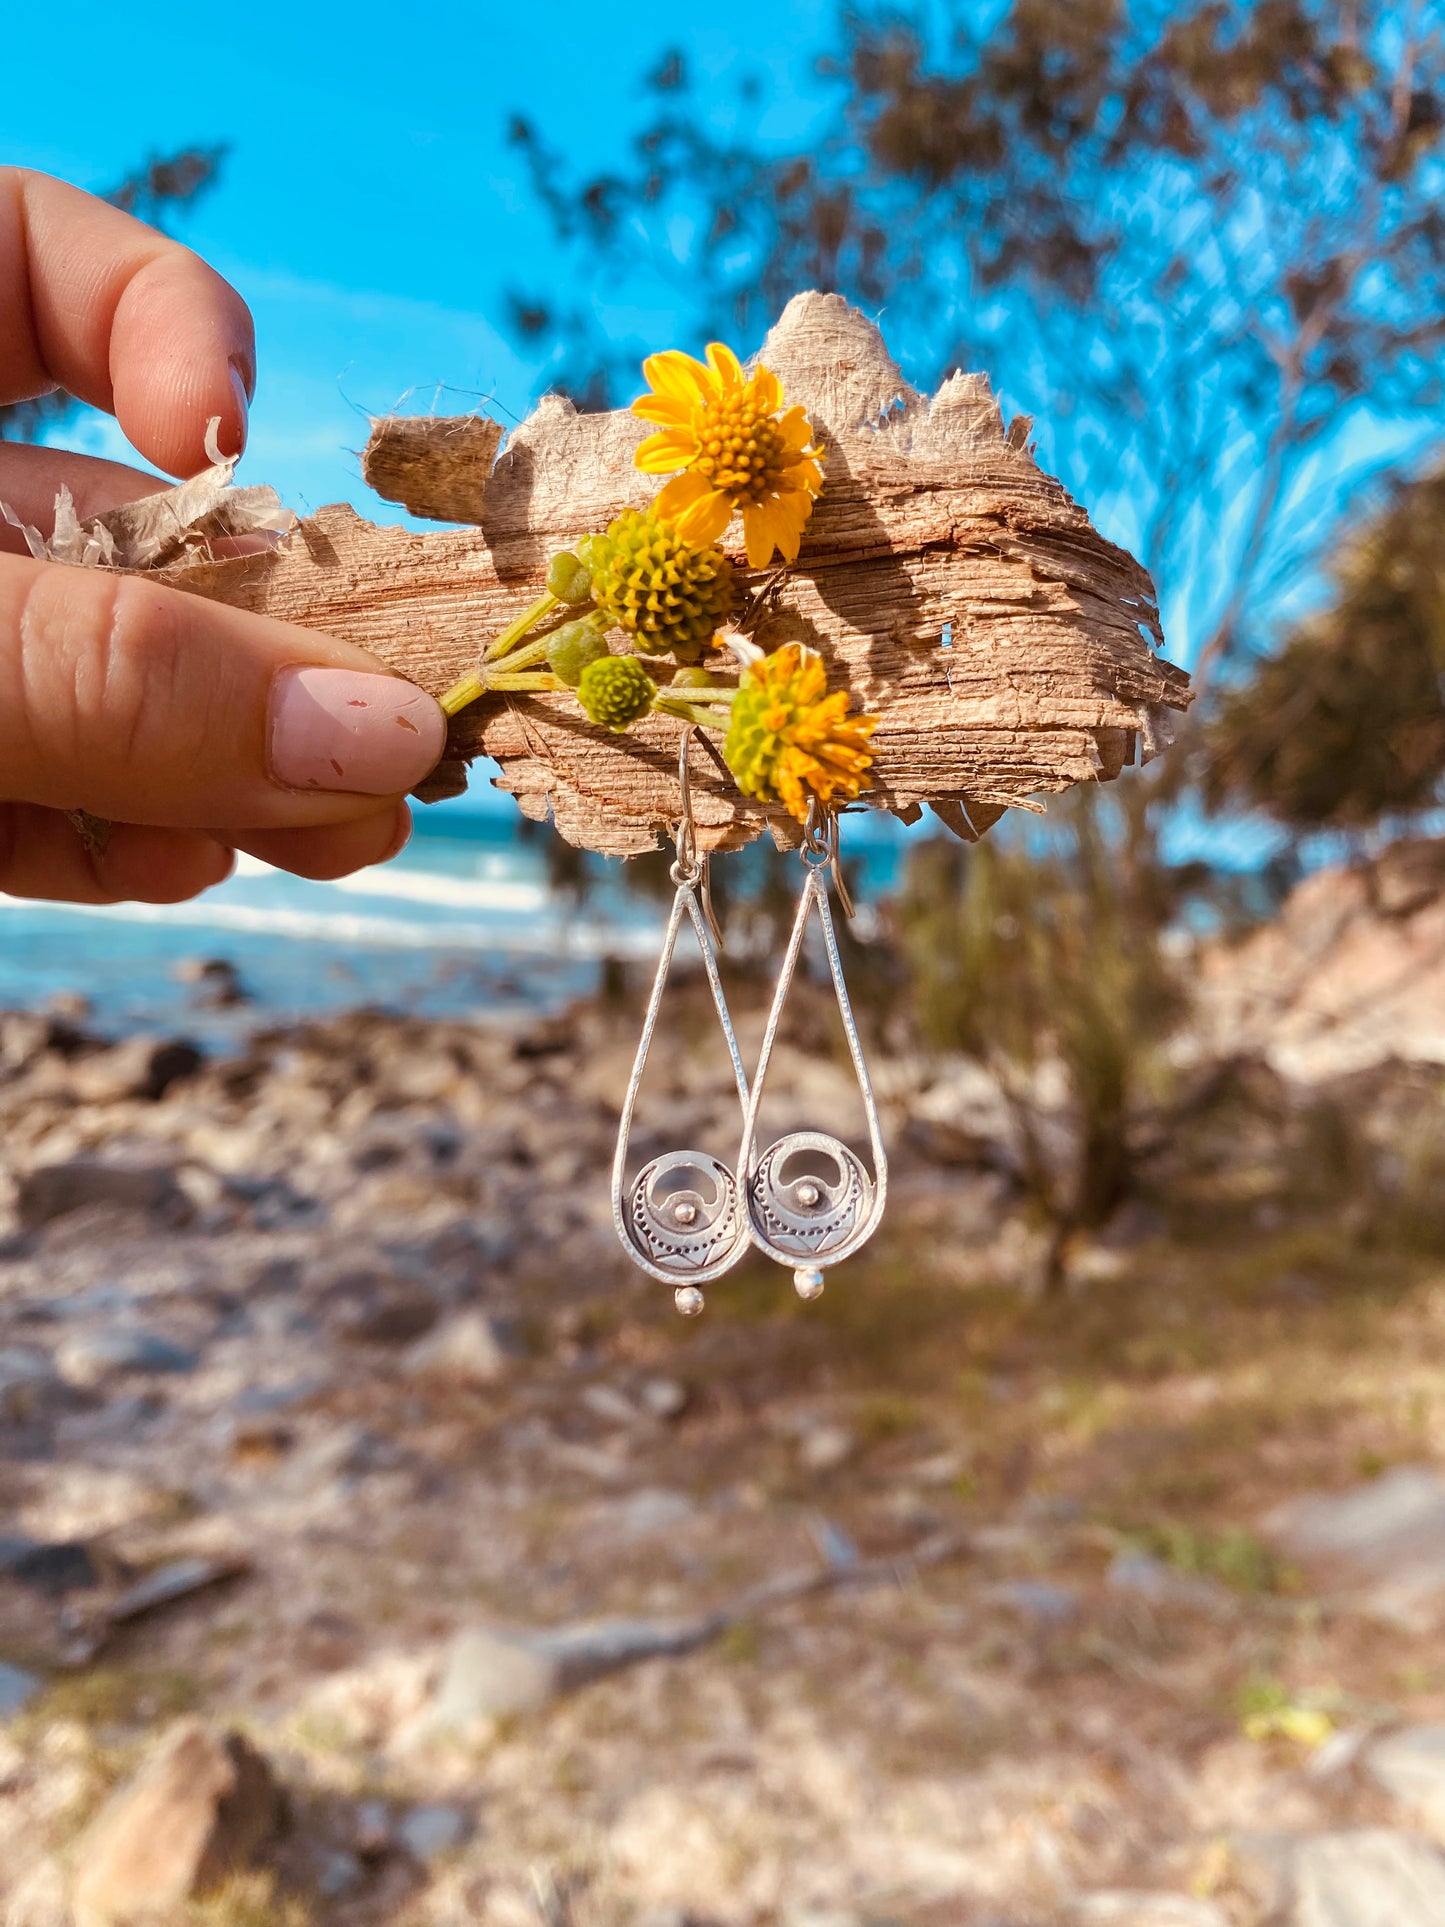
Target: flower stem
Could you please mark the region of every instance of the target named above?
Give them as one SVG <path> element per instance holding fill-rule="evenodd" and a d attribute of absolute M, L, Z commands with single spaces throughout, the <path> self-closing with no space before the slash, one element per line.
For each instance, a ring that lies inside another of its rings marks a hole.
<path fill-rule="evenodd" d="M 533 627 L 561 603 L 559 598 L 547 591 L 542 596 L 488 645 L 483 654 L 483 662 L 494 661 L 510 653 Z"/>
<path fill-rule="evenodd" d="M 730 703 L 736 692 L 731 690 L 714 692 L 698 691 L 695 696 L 686 698 L 669 696 L 665 688 L 654 699 L 652 707 L 655 711 L 677 717 L 683 720 L 719 731 L 728 726 L 726 713 L 720 714 L 712 705 Z"/>
<path fill-rule="evenodd" d="M 523 693 L 542 693 L 566 687 L 559 678 L 549 673 L 525 673 L 519 663 L 500 670 L 489 669 L 485 661 L 480 667 L 457 680 L 438 700 L 443 712 L 450 717 L 456 715 L 485 694 L 500 692 Z M 536 656 L 523 651 L 529 660 L 538 660 L 545 651 L 539 650 Z"/>

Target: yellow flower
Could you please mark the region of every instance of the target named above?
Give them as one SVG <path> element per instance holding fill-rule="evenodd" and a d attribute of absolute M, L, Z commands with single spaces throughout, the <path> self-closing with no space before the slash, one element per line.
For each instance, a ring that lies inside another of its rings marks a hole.
<path fill-rule="evenodd" d="M 705 546 L 720 539 L 737 509 L 742 513 L 747 557 L 752 568 L 766 567 L 776 548 L 787 562 L 794 561 L 823 480 L 809 422 L 801 406 L 785 407 L 780 379 L 763 366 L 746 376 L 735 354 L 720 342 L 707 346 L 707 365 L 677 350 L 647 357 L 642 366 L 651 391 L 634 402 L 631 412 L 661 428 L 638 448 L 635 465 L 646 474 L 674 474 L 656 499 L 656 512 L 674 523 L 685 540 Z"/>
<path fill-rule="evenodd" d="M 743 793 L 765 800 L 778 800 L 798 821 L 806 821 L 810 797 L 824 804 L 855 799 L 873 759 L 868 742 L 879 718 L 872 716 L 849 717 L 849 697 L 843 690 L 828 695 L 822 656 L 799 643 L 789 643 L 746 669 L 733 702 L 723 754 Z"/>

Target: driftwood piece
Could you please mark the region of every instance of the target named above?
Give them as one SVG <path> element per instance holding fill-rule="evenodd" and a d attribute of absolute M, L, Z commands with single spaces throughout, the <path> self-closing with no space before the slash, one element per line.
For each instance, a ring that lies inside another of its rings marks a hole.
<path fill-rule="evenodd" d="M 797 564 L 768 599 L 752 633 L 766 649 L 796 638 L 823 651 L 833 686 L 847 686 L 857 707 L 879 713 L 869 804 L 912 817 L 926 801 L 962 835 L 979 834 L 1007 808 L 1080 781 L 1107 780 L 1168 745 L 1171 715 L 1189 703 L 1188 676 L 1155 653 L 1163 644 L 1153 587 L 1144 568 L 1093 528 L 1084 512 L 1031 458 L 1026 417 L 1006 428 L 985 377 L 956 374 L 930 400 L 908 388 L 873 324 L 835 295 L 795 297 L 761 351 L 809 413 L 825 452 L 825 486 Z M 549 556 L 651 496 L 656 483 L 636 472 L 632 454 L 648 428 L 625 411 L 586 416 L 551 396 L 512 435 L 494 468 L 497 425 L 475 418 L 378 422 L 364 467 L 376 488 L 421 516 L 474 520 L 479 527 L 422 533 L 370 525 L 345 506 L 321 509 L 274 553 L 168 571 L 177 587 L 351 638 L 436 694 L 474 664 L 481 649 L 540 589 Z M 675 768 L 679 723 L 651 716 L 622 739 L 590 726 L 569 695 L 486 698 L 456 720 L 432 796 L 459 787 L 465 758 L 487 753 L 502 765 L 498 783 L 535 819 L 549 814 L 568 841 L 612 855 L 650 850 L 679 815 Z M 693 759 L 699 838 L 712 847 L 736 847 L 771 823 L 785 839 L 793 826 L 740 797 L 719 757 Z M 741 563 L 736 522 L 724 546 Z"/>

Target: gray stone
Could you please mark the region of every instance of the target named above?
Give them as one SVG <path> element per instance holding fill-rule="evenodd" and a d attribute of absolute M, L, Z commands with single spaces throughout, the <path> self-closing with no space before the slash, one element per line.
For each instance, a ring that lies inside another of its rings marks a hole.
<path fill-rule="evenodd" d="M 644 1410 L 652 1417 L 667 1421 L 680 1417 L 686 1411 L 689 1401 L 688 1388 L 679 1381 L 664 1378 L 648 1379 L 639 1387 L 638 1398 Z"/>
<path fill-rule="evenodd" d="M 53 1598 L 60 1598 L 70 1591 L 89 1589 L 99 1584 L 100 1574 L 87 1546 L 81 1541 L 37 1541 L 23 1534 L 0 1535 L 0 1574 Z"/>
<path fill-rule="evenodd" d="M 1313 1494 L 1274 1510 L 1265 1527 L 1291 1556 L 1303 1559 L 1326 1557 L 1338 1560 L 1367 1582 L 1365 1603 L 1376 1616 L 1415 1632 L 1432 1632 L 1445 1616 L 1445 1480 L 1427 1466 L 1398 1467 L 1375 1480 L 1340 1494 Z"/>
<path fill-rule="evenodd" d="M 240 1576 L 249 1570 L 249 1561 L 239 1555 L 185 1558 L 166 1562 L 120 1594 L 109 1606 L 106 1616 L 111 1624 L 123 1624 Z"/>
<path fill-rule="evenodd" d="M 22 1710 L 42 1689 L 44 1682 L 36 1676 L 19 1667 L 0 1660 L 0 1721 L 11 1719 Z"/>
<path fill-rule="evenodd" d="M 476 1310 L 455 1315 L 409 1348 L 404 1361 L 407 1371 L 417 1376 L 432 1377 L 463 1385 L 492 1385 L 508 1377 L 514 1362 L 499 1322 Z"/>
<path fill-rule="evenodd" d="M 17 1213 L 22 1227 L 33 1230 L 89 1205 L 108 1205 L 143 1213 L 175 1226 L 187 1222 L 192 1214 L 191 1205 L 171 1166 L 156 1161 L 118 1157 L 79 1157 L 60 1163 L 35 1168 L 20 1181 L 17 1194 Z"/>
<path fill-rule="evenodd" d="M 1143 1551 L 1129 1550 L 1120 1553 L 1112 1562 L 1106 1575 L 1106 1583 L 1111 1591 L 1140 1599 L 1151 1605 L 1183 1608 L 1217 1615 L 1231 1611 L 1234 1603 L 1227 1590 L 1216 1582 L 1182 1573 Z"/>
<path fill-rule="evenodd" d="M 609 1385 L 600 1383 L 585 1387 L 581 1394 L 581 1402 L 596 1416 L 611 1424 L 628 1426 L 636 1424 L 642 1415 L 638 1407 L 618 1389 Z"/>
<path fill-rule="evenodd" d="M 133 1373 L 148 1375 L 186 1374 L 196 1369 L 198 1353 L 161 1336 L 138 1328 L 115 1327 L 78 1334 L 65 1340 L 57 1351 L 56 1363 L 66 1382 L 84 1388 L 95 1387 L 112 1374 Z"/>
<path fill-rule="evenodd" d="M 359 1268 L 337 1274 L 327 1284 L 324 1295 L 328 1321 L 339 1336 L 357 1343 L 380 1345 L 409 1345 L 435 1326 L 439 1310 L 435 1296 L 420 1283 L 368 1268 Z"/>
<path fill-rule="evenodd" d="M 1376 1742 L 1365 1755 L 1365 1765 L 1372 1778 L 1390 1797 L 1415 1810 L 1437 1838 L 1445 1838 L 1445 1726 L 1427 1726 L 1399 1731 Z"/>
<path fill-rule="evenodd" d="M 0 1422 L 16 1425 L 31 1424 L 44 1417 L 65 1399 L 66 1387 L 50 1359 L 43 1353 L 30 1347 L 12 1346 L 0 1348 Z"/>
<path fill-rule="evenodd" d="M 202 1051 L 186 1040 L 133 1037 L 76 1061 L 69 1075 L 73 1092 L 86 1103 L 105 1103 L 131 1099 L 157 1101 L 177 1082 L 194 1074 L 204 1062 Z"/>
<path fill-rule="evenodd" d="M 1295 1850 L 1293 1869 L 1293 1909 L 1289 1927 L 1440 1927 L 1445 1920 L 1445 1859 L 1427 1842 L 1412 1835 L 1383 1829 L 1363 1829 L 1307 1838 Z"/>
<path fill-rule="evenodd" d="M 1230 1927 L 1229 1917 L 1219 1906 L 1207 1899 L 1172 1893 L 1136 1890 L 1106 1890 L 1079 1896 L 1072 1902 L 1072 1917 L 1079 1927 Z"/>
<path fill-rule="evenodd" d="M 807 1470 L 822 1473 L 838 1469 L 854 1455 L 857 1449 L 857 1437 L 845 1426 L 824 1423 L 811 1426 L 802 1433 L 799 1443 L 799 1459 Z"/>
<path fill-rule="evenodd" d="M 426 1866 L 458 1848 L 472 1830 L 472 1820 L 461 1809 L 447 1805 L 430 1804 L 414 1807 L 398 1821 L 396 1832 L 400 1844 L 412 1857 Z"/>
<path fill-rule="evenodd" d="M 1010 1608 L 1041 1629 L 1058 1628 L 1073 1622 L 1079 1616 L 1079 1603 L 1076 1595 L 1071 1589 L 1044 1581 L 1008 1581 L 986 1588 L 985 1597 Z"/>
<path fill-rule="evenodd" d="M 214 1734 L 195 1720 L 174 1726 L 140 1770 L 110 1798 L 82 1837 L 76 1851 L 72 1905 L 77 1927 L 129 1927 L 130 1921 L 175 1910 L 249 1864 L 276 1831 L 281 1817 L 281 1797 L 267 1760 L 238 1733 Z"/>
<path fill-rule="evenodd" d="M 678 1621 L 596 1621 L 545 1631 L 476 1628 L 459 1634 L 449 1650 L 425 1724 L 433 1729 L 464 1730 L 484 1722 L 529 1712 L 595 1679 L 648 1659 L 689 1653 L 718 1634 L 724 1622 L 713 1618 Z"/>

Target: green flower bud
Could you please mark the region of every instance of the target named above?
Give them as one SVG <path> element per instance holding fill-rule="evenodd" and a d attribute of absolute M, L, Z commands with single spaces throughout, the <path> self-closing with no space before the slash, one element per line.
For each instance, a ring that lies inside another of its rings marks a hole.
<path fill-rule="evenodd" d="M 578 620 L 563 625 L 548 638 L 547 659 L 550 668 L 568 687 L 577 688 L 584 670 L 591 664 L 609 654 L 604 633 L 594 620 Z"/>
<path fill-rule="evenodd" d="M 564 602 L 575 605 L 586 602 L 591 595 L 592 587 L 590 572 L 574 553 L 564 551 L 552 557 L 548 566 L 546 585 L 549 593 Z"/>
<path fill-rule="evenodd" d="M 683 667 L 674 676 L 667 688 L 673 690 L 686 688 L 703 689 L 711 689 L 723 686 L 709 670 L 699 665 Z"/>
<path fill-rule="evenodd" d="M 649 710 L 657 693 L 657 686 L 637 657 L 607 655 L 587 665 L 582 672 L 576 691 L 579 702 L 591 721 L 617 733 L 623 733 L 632 722 Z"/>

